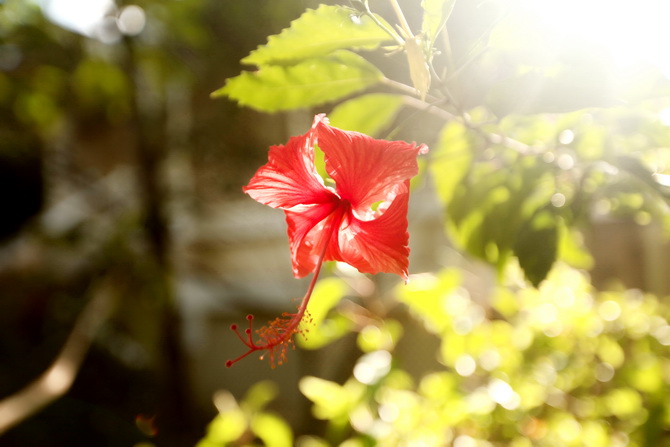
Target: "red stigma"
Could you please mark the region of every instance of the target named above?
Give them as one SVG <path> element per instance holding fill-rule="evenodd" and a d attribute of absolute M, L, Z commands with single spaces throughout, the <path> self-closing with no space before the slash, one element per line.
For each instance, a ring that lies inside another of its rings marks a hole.
<path fill-rule="evenodd" d="M 306 312 L 306 305 L 300 307 L 297 314 L 286 313 L 272 321 L 267 325 L 256 331 L 259 338 L 258 342 L 253 341 L 253 326 L 252 328 L 253 315 L 248 315 L 249 327 L 244 332 L 246 337 L 241 334 L 236 324 L 231 325 L 231 329 L 249 349 L 245 353 L 235 359 L 226 361 L 226 366 L 230 367 L 250 354 L 257 351 L 267 351 L 272 369 L 278 364 L 281 365 L 286 361 L 286 354 L 287 350 L 290 345 L 294 346 L 293 334 L 304 332 L 299 326 Z M 260 357 L 263 359 L 265 354 Z"/>

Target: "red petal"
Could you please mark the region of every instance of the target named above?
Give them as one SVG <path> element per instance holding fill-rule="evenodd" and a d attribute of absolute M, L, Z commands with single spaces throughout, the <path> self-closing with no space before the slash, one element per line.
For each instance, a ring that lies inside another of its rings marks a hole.
<path fill-rule="evenodd" d="M 408 246 L 407 217 L 409 194 L 409 181 L 405 181 L 398 194 L 383 214 L 372 220 L 359 220 L 351 213 L 339 232 L 338 243 L 339 253 L 327 258 L 345 262 L 355 267 L 361 272 L 374 274 L 380 272 L 395 273 L 407 279 L 409 250 Z"/>
<path fill-rule="evenodd" d="M 323 118 L 315 123 L 317 133 L 317 144 L 324 153 L 327 171 L 336 183 L 336 189 L 341 198 L 349 200 L 354 208 L 360 213 L 364 213 L 375 202 L 386 200 L 389 193 L 399 184 L 415 176 L 418 172 L 417 155 L 428 150 L 426 146 L 397 141 L 378 140 L 357 132 L 345 131 L 329 126 Z"/>
<path fill-rule="evenodd" d="M 272 207 L 285 209 L 300 205 L 316 204 L 329 202 L 334 196 L 333 192 L 326 188 L 317 173 L 314 164 L 314 129 L 304 135 L 290 138 L 289 142 L 284 146 L 272 146 L 269 152 L 268 163 L 260 167 L 243 191 L 259 202 Z"/>
<path fill-rule="evenodd" d="M 315 205 L 296 211 L 285 211 L 288 228 L 288 232 L 292 261 L 294 277 L 301 278 L 314 271 L 320 255 L 323 249 L 323 243 L 326 238 L 325 231 L 330 231 L 330 222 L 339 203 L 336 199 L 326 204 Z"/>

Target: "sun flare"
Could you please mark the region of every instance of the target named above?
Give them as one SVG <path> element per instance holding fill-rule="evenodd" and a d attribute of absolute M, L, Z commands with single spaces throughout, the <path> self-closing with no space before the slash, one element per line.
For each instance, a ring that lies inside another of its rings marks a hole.
<path fill-rule="evenodd" d="M 534 0 L 528 2 L 528 7 L 537 17 L 541 25 L 547 32 L 559 37 L 577 37 L 585 41 L 601 46 L 607 50 L 620 70 L 626 70 L 641 64 L 652 64 L 661 70 L 665 76 L 670 77 L 670 52 L 667 47 L 670 40 L 670 29 L 667 25 L 670 14 L 670 2 L 663 0 L 643 0 L 636 2 L 617 0 Z"/>

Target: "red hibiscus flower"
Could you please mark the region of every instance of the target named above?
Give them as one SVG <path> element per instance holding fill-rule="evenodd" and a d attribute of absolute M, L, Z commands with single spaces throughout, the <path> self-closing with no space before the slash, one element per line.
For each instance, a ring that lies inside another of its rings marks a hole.
<path fill-rule="evenodd" d="M 258 331 L 261 341 L 257 343 L 253 341 L 252 316 L 247 317 L 250 322 L 245 338 L 232 326 L 249 350 L 237 359 L 227 362 L 228 367 L 255 351 L 268 351 L 272 365 L 284 362 L 287 346 L 293 342 L 293 335 L 298 332 L 323 261 L 339 261 L 347 263 L 365 273 L 395 273 L 407 280 L 409 247 L 408 249 L 407 214 L 409 195 L 409 180 L 418 173 L 417 155 L 427 152 L 427 146 L 395 141 L 377 140 L 360 133 L 342 130 L 329 126 L 326 115 L 317 115 L 311 129 L 304 135 L 291 138 L 285 146 L 273 146 L 270 150 L 268 163 L 261 167 L 243 190 L 260 203 L 285 210 L 294 276 L 299 277 L 314 274 L 307 292 L 295 314 L 286 313 Z M 335 183 L 334 187 L 327 186 L 315 169 L 314 156 L 315 145 L 324 152 L 326 172 Z"/>

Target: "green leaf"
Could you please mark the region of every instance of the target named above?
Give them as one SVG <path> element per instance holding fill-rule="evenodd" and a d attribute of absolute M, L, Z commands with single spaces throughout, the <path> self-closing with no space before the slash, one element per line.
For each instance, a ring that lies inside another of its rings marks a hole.
<path fill-rule="evenodd" d="M 261 381 L 254 384 L 247 392 L 241 404 L 244 410 L 249 413 L 253 413 L 262 410 L 266 405 L 277 397 L 279 391 L 277 386 L 274 382 L 268 381 Z"/>
<path fill-rule="evenodd" d="M 360 96 L 346 101 L 335 107 L 329 115 L 330 124 L 341 129 L 360 132 L 369 135 L 377 135 L 391 124 L 397 115 L 403 103 L 403 98 L 397 95 L 376 93 Z"/>
<path fill-rule="evenodd" d="M 557 218 L 549 206 L 537 211 L 521 228 L 513 250 L 519 261 L 520 266 L 524 272 L 525 276 L 536 288 L 546 277 L 557 258 L 559 233 L 557 222 Z"/>
<path fill-rule="evenodd" d="M 345 282 L 341 279 L 332 277 L 320 280 L 316 285 L 307 310 L 311 321 L 301 323 L 302 328 L 307 332 L 305 337 L 296 337 L 296 342 L 301 348 L 308 349 L 318 349 L 340 338 L 350 332 L 352 324 L 350 320 L 337 315 L 331 318 L 327 318 L 328 313 L 342 298 L 347 292 L 348 288 Z"/>
<path fill-rule="evenodd" d="M 271 66 L 261 67 L 257 72 L 245 72 L 227 81 L 225 86 L 212 93 L 213 97 L 227 96 L 243 106 L 247 106 L 263 112 L 273 112 L 314 106 L 338 99 L 366 88 L 380 81 L 383 77 L 382 73 L 373 65 L 357 54 L 342 50 L 325 57 L 310 59 L 292 66 Z"/>
<path fill-rule="evenodd" d="M 199 443 L 197 447 L 204 447 L 208 445 L 218 445 L 216 446 L 226 445 L 240 438 L 244 433 L 247 428 L 247 422 L 243 412 L 238 408 L 220 414 L 215 417 L 212 422 L 208 425 L 206 437 Z"/>
<path fill-rule="evenodd" d="M 340 385 L 338 383 L 311 376 L 304 376 L 299 383 L 299 389 L 306 397 L 314 403 L 313 412 L 314 416 L 318 419 L 327 420 L 342 417 L 348 417 L 351 408 L 357 397 L 357 390 Z"/>
<path fill-rule="evenodd" d="M 559 231 L 558 258 L 562 261 L 577 269 L 591 270 L 594 264 L 594 260 L 584 245 L 582 234 L 573 228 L 568 228 L 564 221 L 559 221 L 558 231 Z"/>
<path fill-rule="evenodd" d="M 269 413 L 260 413 L 255 415 L 251 421 L 251 429 L 263 442 L 266 447 L 291 447 L 293 444 L 293 433 L 290 427 L 284 420 L 277 416 Z"/>
<path fill-rule="evenodd" d="M 363 352 L 367 353 L 380 350 L 392 351 L 401 337 L 403 332 L 403 327 L 401 323 L 396 320 L 387 318 L 378 324 L 371 324 L 360 330 L 357 342 L 358 346 Z"/>
<path fill-rule="evenodd" d="M 625 420 L 640 412 L 643 407 L 643 403 L 640 394 L 631 388 L 622 388 L 624 387 L 611 390 L 604 398 L 607 409 L 614 415 L 620 419 Z"/>
<path fill-rule="evenodd" d="M 355 329 L 351 319 L 337 312 L 335 315 L 326 319 L 318 326 L 310 329 L 308 333 L 303 337 L 296 337 L 295 339 L 298 346 L 302 349 L 314 350 L 319 349 L 341 338 L 350 333 Z"/>
<path fill-rule="evenodd" d="M 445 25 L 455 5 L 455 0 L 422 0 L 421 5 L 424 11 L 422 27 L 422 32 L 428 38 L 428 42 L 432 45 L 438 35 Z"/>
<path fill-rule="evenodd" d="M 520 255 L 520 262 L 530 282 L 537 283 L 543 279 L 557 256 L 558 230 L 554 216 L 540 216 L 538 210 L 546 209 L 555 190 L 554 178 L 547 165 L 531 157 L 521 157 L 510 152 L 507 156 L 513 161 L 508 170 L 503 170 L 495 163 L 479 163 L 468 176 L 455 187 L 452 199 L 448 205 L 448 228 L 455 242 L 472 255 L 480 258 L 497 267 L 501 275 L 511 255 Z"/>
<path fill-rule="evenodd" d="M 307 310 L 311 318 L 312 324 L 317 325 L 321 324 L 330 310 L 337 304 L 348 291 L 348 287 L 344 280 L 334 277 L 319 280 L 315 287 Z"/>
<path fill-rule="evenodd" d="M 283 30 L 280 34 L 269 37 L 267 44 L 259 47 L 241 61 L 246 64 L 265 65 L 289 65 L 305 59 L 323 56 L 340 49 L 362 49 L 371 50 L 375 49 L 382 43 L 391 39 L 390 35 L 374 22 L 370 17 L 363 15 L 352 9 L 340 6 L 321 5 L 318 9 L 307 11 L 291 23 L 290 27 Z M 383 23 L 383 19 L 376 17 Z"/>
<path fill-rule="evenodd" d="M 466 129 L 464 125 L 458 122 L 453 121 L 446 124 L 441 131 L 437 145 L 432 151 L 430 169 L 436 188 L 439 197 L 443 203 L 448 205 L 452 198 L 455 189 L 461 182 L 467 173 L 472 161 L 472 150 L 470 140 Z"/>
<path fill-rule="evenodd" d="M 443 269 L 438 275 L 426 274 L 412 275 L 408 284 L 396 287 L 396 295 L 399 301 L 407 305 L 411 312 L 423 321 L 429 331 L 435 333 L 442 333 L 450 323 L 449 315 L 445 313 L 444 302 L 444 297 L 461 285 L 462 281 L 461 273 L 455 269 Z"/>

